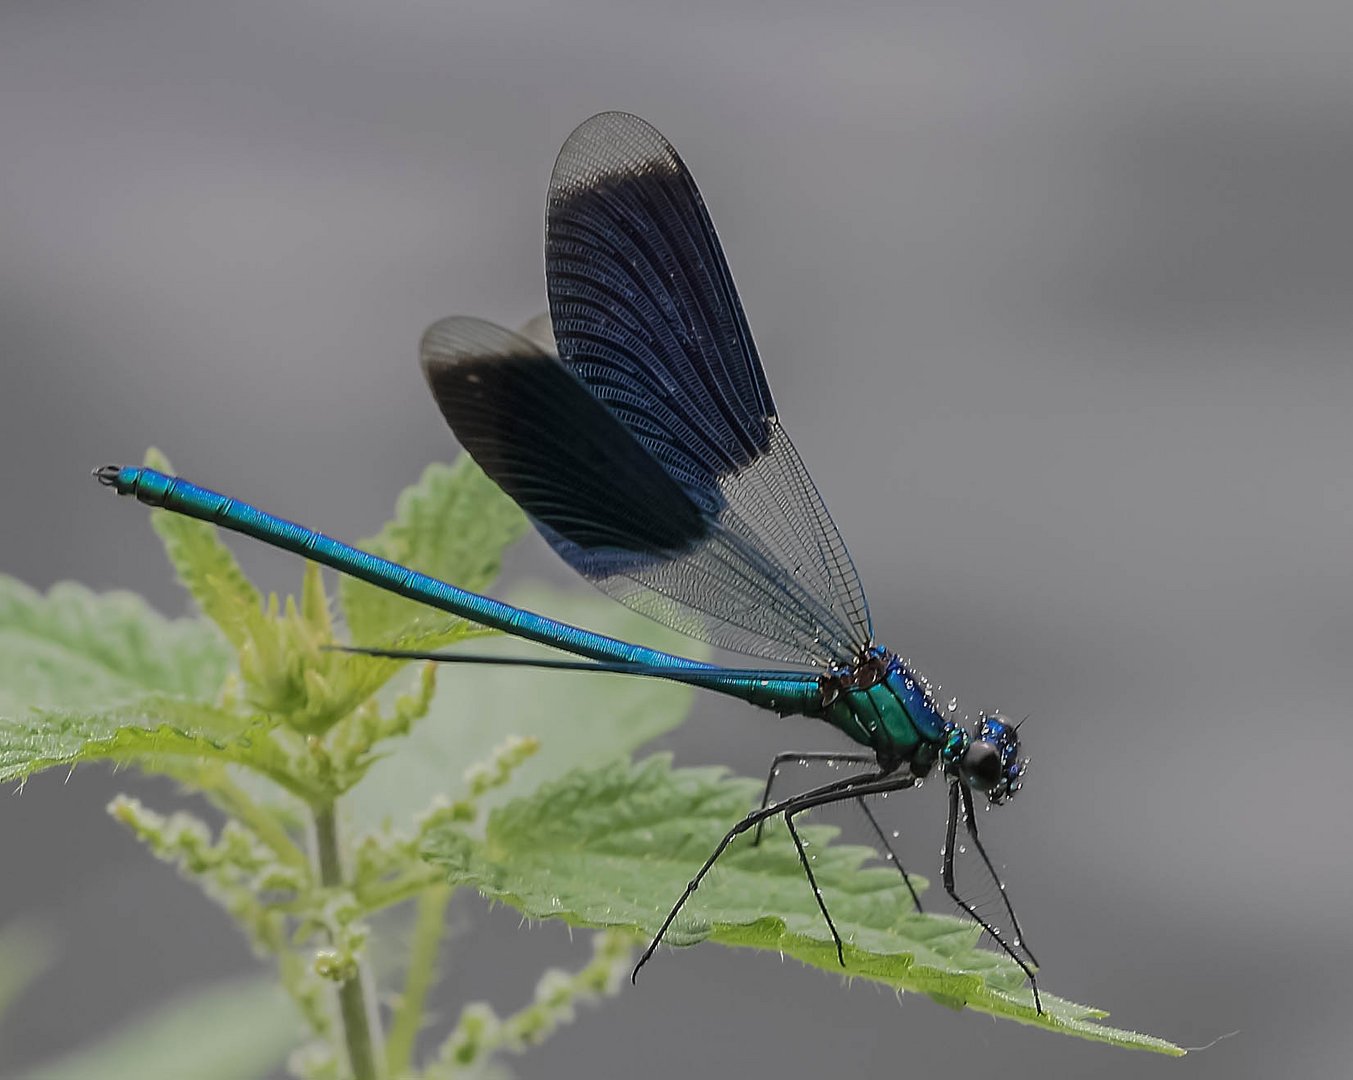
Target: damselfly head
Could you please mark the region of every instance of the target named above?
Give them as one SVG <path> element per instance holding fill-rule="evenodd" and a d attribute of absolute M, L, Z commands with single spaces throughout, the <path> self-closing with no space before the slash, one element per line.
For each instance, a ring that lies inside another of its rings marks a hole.
<path fill-rule="evenodd" d="M 983 714 L 973 733 L 972 739 L 959 763 L 959 771 L 964 781 L 972 787 L 985 793 L 992 803 L 1000 804 L 1014 795 L 1021 788 L 1027 760 L 1019 757 L 1020 742 L 1017 726 L 1001 714 Z"/>

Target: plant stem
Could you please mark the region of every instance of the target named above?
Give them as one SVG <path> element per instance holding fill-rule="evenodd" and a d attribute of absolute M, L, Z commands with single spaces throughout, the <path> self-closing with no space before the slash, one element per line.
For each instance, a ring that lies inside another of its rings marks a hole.
<path fill-rule="evenodd" d="M 357 975 L 339 984 L 338 995 L 347 1053 L 354 1080 L 379 1080 L 375 1042 L 376 1025 L 373 1019 L 364 975 L 359 965 Z M 314 807 L 312 811 L 316 838 L 316 854 L 321 885 L 327 888 L 343 887 L 344 883 L 334 803 L 329 801 Z"/>
<path fill-rule="evenodd" d="M 388 1076 L 404 1076 L 412 1061 L 416 1040 L 423 1022 L 426 997 L 436 977 L 438 954 L 445 923 L 445 913 L 453 889 L 443 884 L 428 889 L 419 895 L 416 920 L 410 941 L 408 970 L 404 990 L 387 1041 L 386 1059 Z"/>
<path fill-rule="evenodd" d="M 357 896 L 365 912 L 374 913 L 421 895 L 427 890 L 445 882 L 445 873 L 427 866 L 419 866 L 386 881 L 376 883 L 364 889 L 357 889 Z"/>

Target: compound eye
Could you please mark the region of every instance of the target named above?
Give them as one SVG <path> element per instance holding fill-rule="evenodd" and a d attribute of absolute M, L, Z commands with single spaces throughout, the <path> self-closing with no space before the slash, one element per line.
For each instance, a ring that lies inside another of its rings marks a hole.
<path fill-rule="evenodd" d="M 976 734 L 978 740 L 988 740 L 995 743 L 1002 743 L 1017 739 L 1016 727 L 1009 717 L 1000 713 L 982 715 Z"/>
<path fill-rule="evenodd" d="M 971 744 L 960 766 L 963 777 L 970 786 L 984 792 L 990 792 L 1000 785 L 1002 777 L 1002 760 L 1000 752 L 991 742 L 980 740 Z"/>

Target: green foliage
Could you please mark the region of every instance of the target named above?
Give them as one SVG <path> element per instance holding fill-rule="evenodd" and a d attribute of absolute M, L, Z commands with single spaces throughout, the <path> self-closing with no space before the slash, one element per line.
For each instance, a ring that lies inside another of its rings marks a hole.
<path fill-rule="evenodd" d="M 103 761 L 169 776 L 216 805 L 223 825 L 118 797 L 109 810 L 158 857 L 174 865 L 235 918 L 260 955 L 271 959 L 294 1010 L 275 1010 L 257 988 L 238 988 L 155 1019 L 137 1035 L 41 1076 L 86 1075 L 96 1059 L 100 1076 L 159 1076 L 136 1051 L 157 1045 L 173 1075 L 214 1076 L 202 1065 L 209 1051 L 232 1078 L 265 1070 L 301 1022 L 311 1041 L 291 1056 L 292 1074 L 311 1080 L 430 1080 L 501 1075 L 500 1057 L 539 1042 L 588 1003 L 618 991 L 636 933 L 649 934 L 718 837 L 751 806 L 755 786 L 711 770 L 673 770 L 660 758 L 632 766 L 628 754 L 681 722 L 692 690 L 653 680 L 487 668 L 445 668 L 336 652 L 340 626 L 367 644 L 441 647 L 475 637 L 477 650 L 530 654 L 531 648 L 354 582 L 340 582 L 335 612 L 316 566 L 306 566 L 298 600 L 262 596 L 212 527 L 159 511 L 153 518 L 172 563 L 205 618 L 167 620 L 127 594 L 96 596 L 77 586 L 59 585 L 45 597 L 0 578 L 0 781 L 20 781 L 40 770 Z M 975 1009 L 1114 1044 L 1174 1052 L 1170 1044 L 1099 1026 L 1093 1011 L 1047 996 L 1048 1016 L 1035 1017 L 1019 972 L 994 952 L 976 948 L 976 928 L 952 919 L 916 917 L 899 897 L 896 876 L 861 849 L 830 843 L 830 830 L 810 828 L 816 867 L 846 938 L 850 973 Z M 413 1060 L 450 900 L 466 885 L 538 916 L 599 928 L 593 960 L 577 972 L 547 972 L 523 1009 L 504 1017 L 482 1004 L 469 1005 L 429 1061 Z M 829 971 L 839 970 L 820 915 L 782 831 L 773 828 L 759 851 L 737 844 L 673 932 L 673 942 L 711 941 L 781 951 Z M 464 462 L 428 469 L 369 547 L 415 568 L 477 590 L 489 585 L 525 519 L 476 467 Z M 599 596 L 533 589 L 513 599 L 605 633 L 689 653 L 692 645 Z M 416 909 L 401 985 L 377 997 L 370 972 L 398 973 L 394 942 L 371 935 L 374 915 L 406 902 Z M 214 1010 L 213 1031 L 258 1031 L 258 1058 L 232 1056 L 253 1034 L 209 1047 L 192 1020 Z"/>
<path fill-rule="evenodd" d="M 262 624 L 261 596 L 211 526 L 187 517 L 165 513 L 152 514 L 152 526 L 159 535 L 181 583 L 191 594 L 201 610 L 237 649 L 245 645 Z M 164 472 L 172 472 L 171 462 L 160 452 L 152 448 L 145 456 L 145 465 Z"/>
<path fill-rule="evenodd" d="M 0 716 L 15 716 L 36 708 L 57 707 L 72 711 L 92 710 L 158 693 L 194 699 L 209 698 L 218 691 L 232 662 L 231 651 L 212 625 L 193 619 L 167 619 L 152 611 L 138 596 L 121 592 L 98 595 L 74 583 L 56 584 L 45 597 L 11 578 L 0 577 Z"/>
<path fill-rule="evenodd" d="M 462 799 L 471 780 L 464 763 L 487 761 L 508 733 L 537 740 L 542 750 L 523 763 L 505 786 L 483 795 L 482 806 L 492 808 L 581 766 L 622 756 L 680 725 L 694 696 L 690 688 L 659 681 L 612 676 L 580 676 L 525 669 L 449 666 L 438 673 L 439 690 L 424 720 L 388 751 L 346 801 L 355 823 L 368 827 L 402 820 L 439 798 Z M 595 592 L 565 592 L 537 585 L 509 592 L 510 602 L 626 640 L 643 640 L 657 648 L 691 652 L 691 642 Z M 539 656 L 543 653 L 501 637 L 475 646 L 475 652 Z"/>
<path fill-rule="evenodd" d="M 650 939 L 698 866 L 761 794 L 755 781 L 728 778 L 720 769 L 673 769 L 664 755 L 632 765 L 624 762 L 575 772 L 491 813 L 482 840 L 450 827 L 431 831 L 428 856 L 445 869 L 452 884 L 466 883 L 534 918 L 559 918 L 572 925 L 628 930 Z M 844 940 L 848 974 L 927 994 L 945 1005 L 969 1008 L 1125 1047 L 1179 1052 L 1165 1041 L 1098 1025 L 1102 1013 L 1043 993 L 1044 1015 L 1038 1016 L 1020 970 L 999 952 L 977 948 L 978 927 L 955 918 L 914 913 L 893 868 L 874 863 L 871 849 L 831 843 L 835 829 L 813 826 L 800 829 L 813 859 L 814 871 Z M 730 945 L 776 951 L 831 972 L 841 972 L 834 946 L 785 830 L 771 827 L 760 847 L 734 842 L 668 933 L 670 944 L 689 944 L 708 939 Z"/>
<path fill-rule="evenodd" d="M 489 1004 L 478 1002 L 465 1006 L 458 1023 L 426 1073 L 426 1080 L 451 1080 L 468 1075 L 481 1075 L 486 1066 L 492 1067 L 493 1055 L 504 1050 L 519 1053 L 549 1037 L 558 1027 L 575 1019 L 577 1005 L 618 994 L 628 975 L 634 952 L 628 935 L 607 932 L 594 936 L 592 960 L 586 967 L 572 974 L 554 968 L 545 972 L 537 983 L 533 1002 L 509 1017 L 501 1019 Z"/>
<path fill-rule="evenodd" d="M 270 722 L 246 718 L 207 703 L 155 696 L 98 711 L 80 712 L 35 709 L 25 720 L 0 720 L 0 781 L 21 780 L 44 769 L 88 761 L 132 762 L 150 771 L 173 772 L 176 758 L 195 766 L 215 761 L 244 765 L 293 790 L 304 790 L 299 762 L 293 776 L 293 764 L 270 735 Z"/>
<path fill-rule="evenodd" d="M 524 534 L 528 526 L 524 513 L 500 492 L 467 455 L 454 465 L 430 464 L 416 486 L 405 491 L 397 501 L 395 517 L 375 536 L 359 547 L 473 591 L 483 590 L 499 575 L 503 548 Z M 434 648 L 484 630 L 356 579 L 344 578 L 340 583 L 340 594 L 354 643 L 388 646 L 395 642 L 409 648 Z"/>

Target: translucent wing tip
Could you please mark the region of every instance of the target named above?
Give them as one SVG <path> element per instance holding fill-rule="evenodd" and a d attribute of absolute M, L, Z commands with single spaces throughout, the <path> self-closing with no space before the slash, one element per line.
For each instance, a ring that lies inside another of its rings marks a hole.
<path fill-rule="evenodd" d="M 513 332 L 486 320 L 465 316 L 452 316 L 437 321 L 425 331 L 420 344 L 420 358 L 425 374 L 429 375 L 444 366 L 462 363 L 469 359 L 496 356 L 512 353 L 531 355 L 541 353 L 541 347 L 532 339 Z"/>
<path fill-rule="evenodd" d="M 565 198 L 582 190 L 593 188 L 601 181 L 656 172 L 673 174 L 685 171 L 680 159 L 668 140 L 653 126 L 641 118 L 627 112 L 614 111 L 597 114 L 580 124 L 566 140 L 556 160 L 551 183 L 551 199 Z"/>

